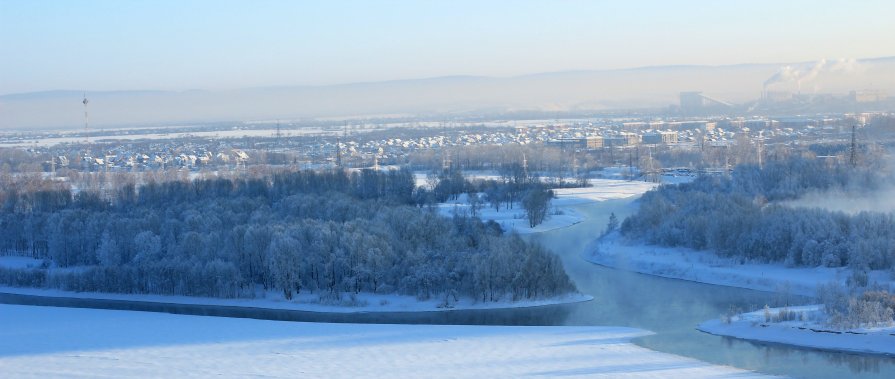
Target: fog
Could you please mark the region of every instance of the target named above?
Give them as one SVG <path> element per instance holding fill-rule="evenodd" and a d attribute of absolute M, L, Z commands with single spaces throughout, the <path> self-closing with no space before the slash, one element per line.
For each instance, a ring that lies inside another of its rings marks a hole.
<path fill-rule="evenodd" d="M 796 200 L 780 202 L 781 205 L 795 207 L 818 208 L 850 214 L 856 214 L 862 212 L 891 212 L 895 211 L 895 188 L 889 188 L 868 192 L 855 191 L 833 190 L 822 192 L 812 192 L 807 194 Z"/>
<path fill-rule="evenodd" d="M 284 119 L 391 114 L 445 114 L 466 112 L 569 111 L 664 107 L 677 103 L 681 91 L 702 91 L 713 97 L 737 104 L 758 99 L 764 89 L 843 94 L 851 90 L 870 88 L 895 92 L 895 57 L 869 60 L 823 60 L 815 62 L 721 66 L 668 66 L 618 70 L 558 72 L 504 78 L 490 77 L 450 77 L 326 86 L 275 87 L 214 91 L 134 91 L 88 92 L 91 125 L 98 127 L 174 122 L 234 121 L 280 118 Z M 83 127 L 83 89 L 0 96 L 0 129 Z"/>

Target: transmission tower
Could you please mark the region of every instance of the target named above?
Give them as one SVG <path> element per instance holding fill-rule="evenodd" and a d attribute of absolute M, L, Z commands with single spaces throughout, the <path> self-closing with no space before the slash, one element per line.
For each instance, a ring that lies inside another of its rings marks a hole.
<path fill-rule="evenodd" d="M 337 136 L 336 147 L 336 167 L 341 169 L 342 165 L 341 142 L 341 138 Z"/>
<path fill-rule="evenodd" d="M 523 168 L 523 176 L 527 178 L 528 176 L 528 162 L 525 153 L 523 153 L 522 170 Z"/>
<path fill-rule="evenodd" d="M 853 168 L 857 166 L 857 155 L 856 132 L 856 125 L 852 125 L 851 137 L 850 152 L 850 164 Z"/>
<path fill-rule="evenodd" d="M 279 146 L 280 146 L 281 134 L 280 124 L 279 120 L 277 120 L 276 129 L 276 145 Z"/>
<path fill-rule="evenodd" d="M 562 187 L 564 183 L 565 157 L 565 138 L 560 137 L 560 141 L 559 166 L 559 170 L 558 174 L 559 182 L 559 186 Z"/>

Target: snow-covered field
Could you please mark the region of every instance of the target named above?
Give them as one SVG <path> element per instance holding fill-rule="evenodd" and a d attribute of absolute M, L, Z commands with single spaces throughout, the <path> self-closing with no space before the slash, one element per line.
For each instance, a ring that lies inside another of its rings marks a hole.
<path fill-rule="evenodd" d="M 895 355 L 895 327 L 851 330 L 847 332 L 832 330 L 813 320 L 813 316 L 817 315 L 820 309 L 819 305 L 789 307 L 788 310 L 805 313 L 805 321 L 766 322 L 763 310 L 741 314 L 734 317 L 730 323 L 726 323 L 719 319 L 704 322 L 699 325 L 698 329 L 708 333 L 744 339 L 787 344 L 818 349 L 864 353 L 869 353 Z M 772 315 L 776 314 L 782 308 L 773 308 L 769 310 Z"/>
<path fill-rule="evenodd" d="M 463 172 L 464 177 L 468 180 L 500 180 L 501 176 L 497 171 L 485 170 L 483 171 L 467 171 Z M 429 182 L 429 178 L 430 173 L 427 172 L 418 171 L 413 173 L 416 187 L 423 187 L 430 190 L 432 189 Z"/>
<path fill-rule="evenodd" d="M 829 268 L 825 267 L 805 268 L 789 268 L 780 264 L 740 263 L 735 260 L 721 257 L 711 251 L 700 251 L 684 248 L 672 248 L 635 243 L 629 244 L 616 231 L 595 244 L 584 257 L 591 262 L 606 266 L 647 274 L 712 284 L 809 296 L 815 296 L 817 285 L 832 282 L 845 283 L 851 272 L 848 268 Z M 887 271 L 871 271 L 870 279 L 882 284 L 895 284 Z"/>
<path fill-rule="evenodd" d="M 178 315 L 140 312 L 8 305 L 0 305 L 0 371 L 5 378 L 34 377 L 160 377 L 286 377 L 291 378 L 382 377 L 461 377 L 484 378 L 542 376 L 701 378 L 744 378 L 762 375 L 725 366 L 715 366 L 692 359 L 653 351 L 630 344 L 629 339 L 650 333 L 642 330 L 619 327 L 520 327 L 304 323 Z"/>
<path fill-rule="evenodd" d="M 628 198 L 641 195 L 659 185 L 654 183 L 639 181 L 632 181 L 609 179 L 589 179 L 590 187 L 580 188 L 564 188 L 553 190 L 557 197 L 552 203 L 556 206 L 565 206 L 574 205 L 591 202 L 596 202 Z"/>
<path fill-rule="evenodd" d="M 579 188 L 563 188 L 554 190 L 556 198 L 551 201 L 547 217 L 543 223 L 531 228 L 520 204 L 515 204 L 514 209 L 507 209 L 502 205 L 498 212 L 483 202 L 477 216 L 484 221 L 494 220 L 507 232 L 512 231 L 521 234 L 538 233 L 566 227 L 582 222 L 582 217 L 571 206 L 587 203 L 628 198 L 640 195 L 647 191 L 656 187 L 655 183 L 609 179 L 589 179 L 591 187 Z M 466 194 L 462 194 L 455 200 L 438 204 L 438 210 L 442 215 L 451 216 L 456 212 L 469 213 L 470 207 Z"/>
<path fill-rule="evenodd" d="M 561 209 L 559 205 L 552 204 L 544 222 L 532 228 L 529 223 L 524 210 L 520 204 L 515 204 L 514 209 L 506 209 L 501 204 L 501 209 L 497 211 L 483 203 L 476 216 L 485 221 L 495 221 L 507 232 L 514 231 L 520 234 L 537 233 L 565 227 L 581 222 L 582 218 L 572 209 Z M 455 200 L 438 204 L 438 210 L 440 214 L 449 217 L 455 213 L 470 214 L 470 207 L 466 194 L 462 194 Z"/>

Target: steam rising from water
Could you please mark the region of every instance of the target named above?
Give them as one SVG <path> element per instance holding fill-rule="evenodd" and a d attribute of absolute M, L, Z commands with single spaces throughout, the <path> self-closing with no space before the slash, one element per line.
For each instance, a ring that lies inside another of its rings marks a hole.
<path fill-rule="evenodd" d="M 839 190 L 834 190 L 823 192 L 811 192 L 796 200 L 780 202 L 781 205 L 793 207 L 814 208 L 818 208 L 850 214 L 856 214 L 862 212 L 880 212 L 887 213 L 895 211 L 895 188 L 889 188 L 865 193 L 856 193 Z"/>

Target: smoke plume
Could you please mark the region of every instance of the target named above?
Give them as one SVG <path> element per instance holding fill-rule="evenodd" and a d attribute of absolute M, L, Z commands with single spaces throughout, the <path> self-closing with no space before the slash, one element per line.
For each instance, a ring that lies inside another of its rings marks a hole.
<path fill-rule="evenodd" d="M 859 71 L 860 67 L 858 61 L 852 58 L 843 58 L 835 61 L 830 61 L 826 59 L 822 59 L 812 64 L 794 65 L 783 66 L 773 75 L 764 82 L 764 89 L 776 86 L 790 86 L 794 85 L 799 92 L 803 84 L 811 83 L 817 80 L 818 76 L 827 73 L 852 74 Z"/>

